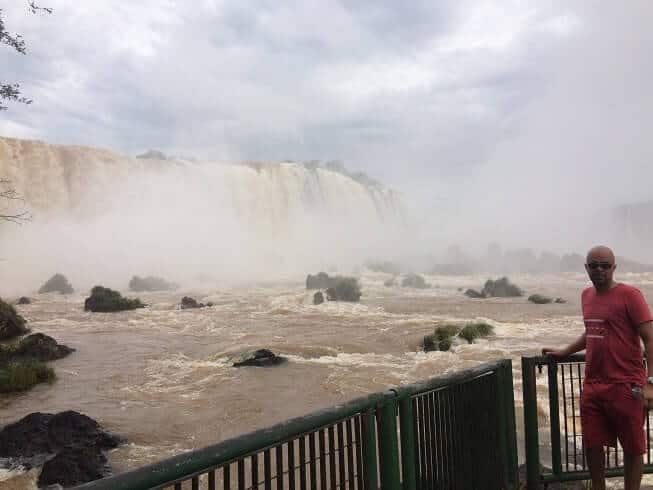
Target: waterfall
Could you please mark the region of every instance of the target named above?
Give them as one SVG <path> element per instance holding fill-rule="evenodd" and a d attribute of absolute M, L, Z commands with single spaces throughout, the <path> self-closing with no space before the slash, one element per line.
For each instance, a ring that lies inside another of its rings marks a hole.
<path fill-rule="evenodd" d="M 401 237 L 402 211 L 400 200 L 394 191 L 339 170 L 291 162 L 242 164 L 132 158 L 96 148 L 56 145 L 35 141 L 0 138 L 0 177 L 10 180 L 34 218 L 22 227 L 0 223 L 0 256 L 10 263 L 19 257 L 47 271 L 80 265 L 81 260 L 91 276 L 96 269 L 128 269 L 134 273 L 178 272 L 175 267 L 196 273 L 206 271 L 238 277 L 254 276 L 262 271 L 278 270 L 289 271 L 309 267 L 353 265 L 388 248 Z"/>

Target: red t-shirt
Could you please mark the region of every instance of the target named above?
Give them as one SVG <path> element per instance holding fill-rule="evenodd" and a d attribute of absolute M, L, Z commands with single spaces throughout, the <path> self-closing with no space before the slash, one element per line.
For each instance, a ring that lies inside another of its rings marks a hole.
<path fill-rule="evenodd" d="M 641 292 L 635 287 L 619 283 L 606 293 L 598 294 L 593 286 L 582 292 L 582 309 L 586 332 L 586 355 L 585 382 L 622 383 L 626 382 L 631 383 L 644 384 L 647 376 L 643 358 L 643 351 L 638 328 L 642 323 L 653 320 L 650 310 Z"/>

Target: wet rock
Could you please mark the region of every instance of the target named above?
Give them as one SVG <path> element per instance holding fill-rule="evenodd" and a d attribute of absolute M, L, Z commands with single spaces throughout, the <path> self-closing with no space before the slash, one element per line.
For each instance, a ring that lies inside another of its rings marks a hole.
<path fill-rule="evenodd" d="M 408 273 L 410 274 L 406 274 L 402 280 L 401 286 L 404 287 L 411 288 L 424 289 L 429 287 L 422 276 L 418 274 L 412 273 Z"/>
<path fill-rule="evenodd" d="M 320 272 L 316 275 L 308 275 L 306 279 L 306 289 L 328 289 L 331 285 L 331 279 L 327 273 L 323 272 Z"/>
<path fill-rule="evenodd" d="M 253 366 L 258 367 L 266 367 L 280 364 L 288 360 L 282 356 L 278 356 L 268 349 L 260 349 L 242 356 L 240 360 L 233 363 L 233 367 Z"/>
<path fill-rule="evenodd" d="M 473 299 L 482 299 L 486 297 L 484 294 L 473 289 L 467 289 L 464 294 L 469 297 Z"/>
<path fill-rule="evenodd" d="M 510 282 L 507 277 L 503 277 L 496 280 L 487 280 L 481 293 L 488 297 L 519 297 L 523 294 L 520 288 Z"/>
<path fill-rule="evenodd" d="M 548 304 L 553 302 L 553 299 L 549 297 L 542 295 L 538 294 L 534 294 L 528 297 L 528 301 L 535 304 Z"/>
<path fill-rule="evenodd" d="M 194 299 L 190 297 L 186 296 L 184 296 L 181 301 L 181 309 L 185 309 L 200 308 L 213 306 L 213 302 L 209 302 L 206 304 L 198 302 Z"/>
<path fill-rule="evenodd" d="M 101 449 L 95 446 L 69 447 L 64 448 L 51 459 L 45 462 L 38 480 L 38 485 L 41 487 L 58 484 L 65 488 L 77 486 L 84 483 L 100 479 L 111 475 L 111 470 L 108 464 L 107 458 Z"/>
<path fill-rule="evenodd" d="M 23 317 L 18 314 L 13 306 L 5 302 L 0 299 L 0 340 L 7 340 L 18 336 L 23 335 L 29 331 L 26 326 L 26 322 Z"/>
<path fill-rule="evenodd" d="M 167 291 L 179 288 L 177 284 L 169 282 L 161 278 L 153 276 L 149 276 L 142 278 L 138 276 L 133 276 L 129 283 L 129 290 L 137 292 Z"/>
<path fill-rule="evenodd" d="M 71 294 L 75 292 L 73 288 L 65 276 L 59 273 L 58 273 L 53 276 L 39 289 L 38 293 L 41 294 L 53 292 L 58 292 L 61 294 Z"/>
<path fill-rule="evenodd" d="M 317 291 L 319 292 L 314 293 L 313 298 L 313 304 L 316 305 L 322 304 L 325 301 L 323 293 L 321 291 Z"/>
<path fill-rule="evenodd" d="M 559 297 L 554 300 L 554 303 L 559 304 L 566 304 L 567 302 L 566 300 L 560 297 Z"/>
<path fill-rule="evenodd" d="M 29 297 L 22 296 L 24 297 L 20 297 L 17 303 L 19 305 L 27 305 L 31 304 L 31 301 Z"/>
<path fill-rule="evenodd" d="M 41 333 L 36 333 L 23 338 L 15 349 L 12 354 L 12 358 L 29 358 L 41 361 L 50 361 L 60 359 L 75 351 L 75 349 L 69 347 L 58 343 L 54 338 Z"/>
<path fill-rule="evenodd" d="M 119 292 L 100 286 L 95 286 L 91 292 L 91 296 L 86 298 L 84 307 L 85 311 L 100 312 L 112 312 L 130 310 L 146 307 L 139 299 L 134 299 L 124 298 Z"/>

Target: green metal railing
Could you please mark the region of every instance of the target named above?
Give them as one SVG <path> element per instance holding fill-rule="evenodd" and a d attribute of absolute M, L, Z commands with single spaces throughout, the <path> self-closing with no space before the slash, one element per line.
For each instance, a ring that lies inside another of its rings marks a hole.
<path fill-rule="evenodd" d="M 511 360 L 502 360 L 484 364 L 472 369 L 364 397 L 194 451 L 182 454 L 136 470 L 82 485 L 77 489 L 110 490 L 137 490 L 169 488 L 176 490 L 222 489 L 301 490 L 309 489 L 394 490 L 450 489 L 455 490 L 512 490 L 517 488 L 517 457 Z"/>
<path fill-rule="evenodd" d="M 585 356 L 577 354 L 569 357 L 560 359 L 539 356 L 522 358 L 523 398 L 527 475 L 527 490 L 535 490 L 548 483 L 591 479 L 583 454 L 582 433 L 580 419 L 580 399 L 582 392 Z M 540 427 L 538 417 L 537 380 L 538 374 L 545 378 L 548 389 L 549 427 Z M 615 448 L 606 448 L 606 477 L 623 476 L 623 452 L 619 445 Z M 646 418 L 647 451 L 644 457 L 644 473 L 653 473 L 653 465 L 650 448 L 650 416 Z M 551 470 L 542 471 L 540 449 L 551 453 Z M 540 430 L 548 431 L 550 438 L 550 447 L 540 445 Z M 546 367 L 546 373 L 542 372 L 542 367 Z"/>

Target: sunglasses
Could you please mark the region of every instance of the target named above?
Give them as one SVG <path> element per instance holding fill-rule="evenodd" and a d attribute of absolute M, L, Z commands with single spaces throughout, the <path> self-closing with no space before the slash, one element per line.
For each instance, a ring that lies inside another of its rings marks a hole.
<path fill-rule="evenodd" d="M 587 264 L 586 264 L 589 269 L 594 270 L 598 269 L 599 268 L 603 270 L 610 270 L 613 266 L 613 264 L 605 262 L 592 262 Z"/>

